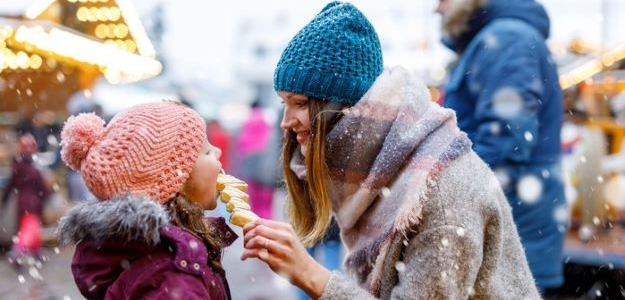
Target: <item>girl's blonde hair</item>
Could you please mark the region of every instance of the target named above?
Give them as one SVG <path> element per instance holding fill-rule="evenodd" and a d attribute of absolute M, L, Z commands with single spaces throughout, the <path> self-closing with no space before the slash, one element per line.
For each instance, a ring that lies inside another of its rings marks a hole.
<path fill-rule="evenodd" d="M 324 110 L 325 101 L 309 98 L 309 113 L 311 121 L 311 133 L 308 143 L 308 149 L 304 159 L 307 172 L 307 180 L 300 180 L 290 168 L 290 163 L 294 154 L 298 149 L 298 144 L 295 132 L 288 130 L 283 133 L 285 141 L 282 148 L 282 158 L 284 178 L 288 192 L 288 214 L 295 231 L 304 244 L 309 246 L 322 239 L 326 233 L 330 225 L 332 217 L 332 205 L 327 190 L 328 169 L 325 156 L 326 135 L 341 116 L 334 111 Z"/>

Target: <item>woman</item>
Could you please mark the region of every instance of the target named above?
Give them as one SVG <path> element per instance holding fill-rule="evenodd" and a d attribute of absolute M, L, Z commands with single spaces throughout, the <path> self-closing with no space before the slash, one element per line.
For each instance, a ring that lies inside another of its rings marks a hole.
<path fill-rule="evenodd" d="M 103 120 L 94 114 L 82 114 L 69 118 L 62 132 L 62 158 L 69 167 L 80 171 L 89 189 L 99 201 L 75 206 L 61 219 L 58 229 L 61 244 L 77 244 L 72 263 L 72 271 L 81 294 L 90 299 L 231 299 L 224 271 L 220 262 L 222 247 L 230 245 L 237 236 L 227 227 L 223 218 L 204 220 L 203 211 L 215 209 L 217 196 L 216 180 L 221 168 L 219 161 L 220 150 L 209 144 L 206 138 L 205 123 L 197 113 L 179 103 L 166 101 L 139 105 L 116 115 L 105 128 Z"/>
<path fill-rule="evenodd" d="M 274 75 L 274 87 L 285 104 L 282 126 L 285 131 L 283 154 L 285 178 L 289 194 L 289 212 L 292 225 L 259 219 L 244 227 L 245 249 L 241 259 L 259 258 L 314 299 L 505 299 L 511 297 L 529 299 L 540 299 L 528 267 L 508 204 L 494 175 L 472 150 L 467 136 L 457 128 L 454 113 L 431 102 L 427 90 L 402 68 L 383 70 L 380 43 L 374 29 L 361 12 L 349 3 L 332 2 L 293 38 L 283 53 Z M 346 274 L 328 271 L 307 254 L 303 244 L 311 244 L 323 237 L 330 223 L 332 213 L 336 217 L 347 252 L 345 264 Z"/>

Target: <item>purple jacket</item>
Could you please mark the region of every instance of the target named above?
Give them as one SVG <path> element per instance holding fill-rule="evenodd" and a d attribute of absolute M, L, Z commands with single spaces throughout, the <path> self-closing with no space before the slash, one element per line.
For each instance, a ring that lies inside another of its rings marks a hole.
<path fill-rule="evenodd" d="M 204 244 L 197 238 L 183 229 L 169 223 L 167 211 L 158 203 L 142 198 L 130 196 L 125 198 L 99 202 L 82 204 L 72 208 L 60 221 L 57 233 L 62 244 L 77 244 L 71 267 L 77 285 L 82 294 L 89 299 L 199 299 L 218 300 L 231 298 L 228 285 L 225 276 L 214 270 L 208 265 L 208 257 L 221 255 L 217 253 L 208 253 Z M 214 231 L 219 243 L 224 247 L 229 245 L 238 237 L 227 225 L 222 217 L 206 219 Z"/>
<path fill-rule="evenodd" d="M 15 160 L 14 159 L 11 176 L 0 201 L 0 206 L 4 205 L 8 200 L 11 193 L 17 193 L 17 198 L 18 216 L 20 217 L 27 213 L 36 215 L 41 218 L 44 202 L 51 192 L 45 183 L 39 170 L 34 165 L 31 156 L 25 156 Z"/>

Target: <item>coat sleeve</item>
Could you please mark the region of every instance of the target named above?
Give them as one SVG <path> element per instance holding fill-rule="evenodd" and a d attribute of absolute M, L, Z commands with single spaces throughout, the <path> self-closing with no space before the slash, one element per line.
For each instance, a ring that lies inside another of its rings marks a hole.
<path fill-rule="evenodd" d="M 482 233 L 468 231 L 463 228 L 455 226 L 441 226 L 423 232 L 411 239 L 403 254 L 403 264 L 397 262 L 397 284 L 392 288 L 390 299 L 468 299 L 473 292 L 473 288 L 482 260 Z M 326 286 L 320 299 L 324 300 L 328 299 L 377 299 L 359 286 L 349 278 L 338 272 L 334 272 Z M 386 277 L 384 280 L 393 281 Z"/>
<path fill-rule="evenodd" d="M 477 126 L 472 140 L 475 152 L 492 167 L 498 165 L 503 161 L 508 160 L 521 163 L 529 160 L 538 141 L 539 115 L 544 98 L 542 90 L 545 83 L 542 79 L 539 52 L 535 50 L 537 41 L 533 41 L 526 37 L 518 36 L 518 38 L 510 37 L 500 38 L 507 43 L 490 48 L 486 46 L 483 51 L 477 51 L 473 63 L 472 71 L 467 76 L 467 83 L 476 95 L 477 100 L 475 104 L 474 119 Z M 489 38 L 497 40 L 498 36 Z"/>

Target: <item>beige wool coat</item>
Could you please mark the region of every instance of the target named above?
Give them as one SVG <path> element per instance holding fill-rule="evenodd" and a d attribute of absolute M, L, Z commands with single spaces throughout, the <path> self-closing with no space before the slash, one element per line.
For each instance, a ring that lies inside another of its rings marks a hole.
<path fill-rule="evenodd" d="M 471 151 L 453 162 L 441 175 L 438 185 L 432 192 L 433 197 L 423 206 L 421 222 L 415 229 L 415 234 L 408 240 L 398 240 L 393 243 L 383 263 L 382 282 L 379 299 L 540 299 L 527 263 L 511 214 L 509 205 L 500 189 L 490 189 L 490 185 L 499 185 L 490 169 Z M 338 272 L 334 272 L 320 299 L 324 300 L 355 299 L 376 299 L 352 279 Z M 468 170 L 478 170 L 481 175 L 468 182 L 463 174 Z M 479 220 L 469 217 L 479 215 Z"/>
<path fill-rule="evenodd" d="M 348 250 L 344 268 L 346 272 L 334 272 L 319 299 L 541 299 L 529 269 L 512 216 L 510 207 L 493 172 L 473 151 L 465 134 L 457 129 L 453 112 L 432 103 L 424 87 L 404 69 L 394 68 L 383 72 L 369 92 L 354 107 L 350 107 L 328 135 L 327 157 L 331 180 L 329 194 L 333 202 L 334 213 L 341 230 L 341 237 Z"/>

